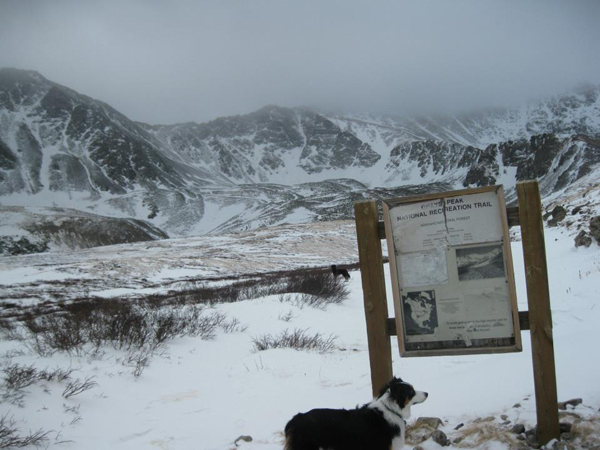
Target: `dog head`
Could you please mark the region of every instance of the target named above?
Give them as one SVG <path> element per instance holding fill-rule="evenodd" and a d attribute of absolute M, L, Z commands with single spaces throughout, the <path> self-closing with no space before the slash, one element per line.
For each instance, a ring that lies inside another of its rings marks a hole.
<path fill-rule="evenodd" d="M 401 414 L 404 419 L 408 419 L 410 416 L 410 410 L 411 406 L 425 401 L 428 396 L 428 392 L 416 391 L 412 385 L 403 381 L 402 379 L 394 377 L 388 384 L 383 387 L 377 400 L 387 403 L 395 409 L 399 409 Z"/>

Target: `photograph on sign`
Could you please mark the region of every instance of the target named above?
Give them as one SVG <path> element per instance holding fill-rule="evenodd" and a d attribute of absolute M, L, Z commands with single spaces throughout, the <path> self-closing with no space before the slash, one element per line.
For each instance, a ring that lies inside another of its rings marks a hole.
<path fill-rule="evenodd" d="M 459 249 L 456 250 L 456 257 L 459 280 L 461 281 L 494 278 L 505 278 L 504 260 L 502 246 L 501 244 Z"/>
<path fill-rule="evenodd" d="M 521 343 L 509 238 L 502 187 L 489 187 L 383 201 L 384 217 L 392 277 L 398 334 L 401 353 L 406 356 L 521 351 Z"/>

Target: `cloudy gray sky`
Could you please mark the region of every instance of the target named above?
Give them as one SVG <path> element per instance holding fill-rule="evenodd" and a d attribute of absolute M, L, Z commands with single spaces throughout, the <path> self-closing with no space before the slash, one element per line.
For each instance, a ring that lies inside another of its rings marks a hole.
<path fill-rule="evenodd" d="M 135 120 L 157 123 L 205 121 L 224 115 L 243 114 L 269 104 L 369 110 L 404 111 L 450 110 L 509 104 L 563 90 L 583 82 L 600 83 L 600 1 L 588 1 L 384 0 L 170 0 L 0 0 L 0 66 L 37 70 L 47 78 L 108 103 Z"/>

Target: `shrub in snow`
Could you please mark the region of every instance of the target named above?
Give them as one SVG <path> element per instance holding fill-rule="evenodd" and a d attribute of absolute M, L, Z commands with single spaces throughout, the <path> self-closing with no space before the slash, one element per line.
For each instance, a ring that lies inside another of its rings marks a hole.
<path fill-rule="evenodd" d="M 98 384 L 93 380 L 94 376 L 91 376 L 82 381 L 77 379 L 76 379 L 68 383 L 63 392 L 62 395 L 64 398 L 68 398 L 74 396 L 91 389 Z"/>
<path fill-rule="evenodd" d="M 28 365 L 13 364 L 9 362 L 2 370 L 2 382 L 0 385 L 0 403 L 9 401 L 8 402 L 22 406 L 24 394 L 23 390 L 28 387 L 36 384 L 42 382 L 56 381 L 60 383 L 69 380 L 74 369 L 62 369 L 58 368 L 51 370 L 41 370 L 37 369 L 32 365 Z"/>
<path fill-rule="evenodd" d="M 17 425 L 16 421 L 7 415 L 0 418 L 0 448 L 20 448 L 34 446 L 40 446 L 45 444 L 49 441 L 47 435 L 51 432 L 45 432 L 41 429 L 37 431 L 22 435 Z"/>
<path fill-rule="evenodd" d="M 305 272 L 289 278 L 287 285 L 287 292 L 303 294 L 300 298 L 303 303 L 309 306 L 321 307 L 327 304 L 338 304 L 344 301 L 349 295 L 349 290 L 346 285 L 336 278 L 331 276 L 330 272 Z"/>
<path fill-rule="evenodd" d="M 262 335 L 252 339 L 256 351 L 261 351 L 278 348 L 292 348 L 296 350 L 315 350 L 321 353 L 330 351 L 334 348 L 335 336 L 324 337 L 321 333 L 317 333 L 310 335 L 306 332 L 309 330 L 296 329 L 291 332 L 287 329 L 275 337 L 269 334 Z"/>
<path fill-rule="evenodd" d="M 208 286 L 201 284 L 192 283 L 175 295 L 176 302 L 186 304 L 203 304 L 230 303 L 272 295 L 299 294 L 292 297 L 304 305 L 322 308 L 325 304 L 340 303 L 348 297 L 350 291 L 347 286 L 332 277 L 329 270 L 321 269 L 307 269 L 291 271 L 260 274 L 241 281 L 237 280 L 227 286 Z"/>
<path fill-rule="evenodd" d="M 70 312 L 26 319 L 20 328 L 7 331 L 7 337 L 19 340 L 32 351 L 41 356 L 49 356 L 58 351 L 76 355 L 90 354 L 102 346 L 107 345 L 119 350 L 132 351 L 142 351 L 147 354 L 164 343 L 177 337 L 192 336 L 204 339 L 212 339 L 219 328 L 227 332 L 243 330 L 243 326 L 235 318 L 228 321 L 224 314 L 217 312 L 206 313 L 206 308 L 201 305 L 172 306 L 159 308 L 149 308 L 147 304 L 112 300 L 92 302 L 72 307 Z"/>

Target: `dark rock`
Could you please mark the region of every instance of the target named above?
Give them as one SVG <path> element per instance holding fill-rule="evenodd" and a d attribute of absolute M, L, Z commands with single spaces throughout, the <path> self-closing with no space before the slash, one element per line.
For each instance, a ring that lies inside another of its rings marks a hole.
<path fill-rule="evenodd" d="M 461 423 L 457 425 L 454 429 L 455 430 L 457 430 L 463 427 L 464 425 L 464 423 Z"/>
<path fill-rule="evenodd" d="M 464 187 L 471 186 L 486 186 L 495 184 L 496 180 L 499 175 L 499 167 L 496 158 L 497 151 L 495 146 L 490 145 L 485 150 L 481 151 L 477 157 L 477 161 L 472 164 L 467 174 L 463 183 Z"/>
<path fill-rule="evenodd" d="M 525 426 L 522 424 L 516 424 L 512 427 L 511 431 L 516 434 L 520 434 L 525 432 Z"/>
<path fill-rule="evenodd" d="M 558 167 L 562 172 L 555 185 L 555 189 L 560 189 L 572 179 L 577 179 L 582 176 L 577 171 L 578 167 L 570 167 L 567 155 L 570 151 L 572 157 L 577 153 L 591 153 L 585 150 L 578 150 L 577 146 L 572 145 L 568 149 L 569 142 L 558 138 L 557 134 L 546 133 L 531 136 L 529 140 L 523 139 L 499 143 L 498 148 L 503 160 L 504 165 L 517 167 L 516 178 L 522 180 L 539 178 L 548 172 L 551 167 L 559 158 Z"/>
<path fill-rule="evenodd" d="M 332 168 L 341 168 L 345 169 L 352 166 L 363 167 L 372 167 L 381 157 L 368 144 L 364 143 L 351 133 L 342 130 L 332 122 L 319 114 L 306 114 L 302 119 L 302 123 L 306 137 L 306 143 L 299 160 L 299 166 L 308 173 L 319 173 L 324 170 Z"/>
<path fill-rule="evenodd" d="M 559 425 L 559 429 L 561 433 L 570 433 L 572 429 L 572 424 L 568 422 L 560 422 Z"/>
<path fill-rule="evenodd" d="M 434 174 L 439 176 L 451 167 L 470 168 L 477 163 L 479 155 L 482 151 L 473 147 L 460 145 L 461 144 L 435 140 L 425 140 L 419 141 L 405 142 L 393 148 L 390 153 L 390 158 L 385 169 L 392 170 L 407 162 L 412 163 L 416 163 L 422 177 Z"/>
<path fill-rule="evenodd" d="M 562 143 L 555 134 L 548 133 L 546 134 L 536 135 L 531 137 L 530 142 L 531 150 L 534 156 L 532 162 L 532 169 L 536 177 L 540 177 L 547 173 L 555 158 L 559 153 L 562 147 Z"/>
<path fill-rule="evenodd" d="M 505 414 L 501 415 L 500 418 L 504 421 L 506 421 L 508 418 L 509 417 Z"/>
<path fill-rule="evenodd" d="M 252 442 L 253 440 L 253 438 L 251 436 L 247 435 L 241 435 L 243 436 L 239 436 L 234 442 L 234 445 L 238 446 L 238 442 L 241 441 L 248 442 Z"/>
<path fill-rule="evenodd" d="M 592 238 L 589 236 L 585 230 L 581 230 L 579 234 L 574 238 L 575 246 L 575 247 L 586 246 L 584 247 L 588 247 L 590 246 L 592 242 Z"/>
<path fill-rule="evenodd" d="M 552 217 L 548 222 L 549 227 L 550 226 L 555 226 L 565 218 L 567 214 L 567 212 L 565 208 L 559 205 L 558 205 L 550 213 Z"/>
<path fill-rule="evenodd" d="M 16 155 L 11 151 L 7 144 L 5 144 L 0 138 L 0 169 L 9 170 L 16 169 L 18 164 L 18 159 Z"/>
<path fill-rule="evenodd" d="M 554 220 L 558 222 L 562 221 L 566 216 L 567 212 L 565 208 L 559 205 L 555 207 L 551 213 Z"/>
<path fill-rule="evenodd" d="M 594 216 L 590 221 L 589 227 L 590 233 L 596 240 L 600 246 L 600 216 Z"/>
<path fill-rule="evenodd" d="M 437 430 L 433 432 L 431 436 L 432 440 L 442 446 L 449 446 L 451 443 L 447 436 L 444 432 L 440 430 Z"/>
<path fill-rule="evenodd" d="M 562 441 L 567 441 L 571 440 L 573 436 L 572 433 L 568 432 L 567 432 L 559 434 Z"/>
<path fill-rule="evenodd" d="M 530 144 L 527 140 L 523 139 L 499 143 L 498 148 L 502 156 L 503 164 L 506 166 L 512 166 L 517 167 L 516 176 L 518 180 L 535 179 L 535 174 L 532 166 L 533 154 Z"/>
<path fill-rule="evenodd" d="M 581 212 L 582 208 L 582 206 L 578 206 L 574 208 L 573 209 L 571 212 L 572 215 L 575 215 Z"/>
<path fill-rule="evenodd" d="M 531 444 L 538 444 L 539 440 L 539 437 L 537 427 L 534 428 L 526 431 L 525 430 L 525 434 L 527 442 Z"/>
<path fill-rule="evenodd" d="M 433 429 L 437 429 L 439 426 L 443 425 L 443 423 L 441 419 L 433 417 L 419 417 L 416 421 L 414 426 L 417 427 L 425 426 L 429 427 Z"/>

